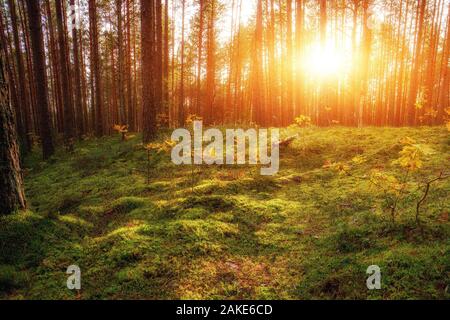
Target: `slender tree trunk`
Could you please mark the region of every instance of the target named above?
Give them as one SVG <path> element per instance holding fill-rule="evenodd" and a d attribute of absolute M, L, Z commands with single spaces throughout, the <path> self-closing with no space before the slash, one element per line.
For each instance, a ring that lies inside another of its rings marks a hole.
<path fill-rule="evenodd" d="M 164 52 L 163 75 L 163 81 L 164 89 L 163 87 L 164 97 L 163 101 L 164 113 L 167 117 L 169 113 L 170 104 L 169 89 L 169 58 L 170 60 L 169 51 L 169 8 L 168 10 L 169 4 L 168 0 L 165 0 L 164 11 Z"/>
<path fill-rule="evenodd" d="M 93 75 L 94 80 L 95 100 L 95 116 L 94 123 L 96 136 L 99 137 L 103 136 L 104 132 L 103 117 L 103 106 L 102 87 L 101 70 L 100 66 L 99 49 L 98 29 L 97 18 L 97 13 L 96 0 L 89 0 L 89 15 L 91 35 L 91 71 Z"/>
<path fill-rule="evenodd" d="M 83 30 L 79 30 L 80 57 L 81 79 L 82 98 L 83 116 L 84 130 L 84 134 L 88 134 L 91 132 L 91 128 L 89 124 L 90 123 L 89 119 L 88 106 L 88 98 L 87 89 L 88 85 L 87 83 L 86 74 L 84 50 L 82 31 Z"/>
<path fill-rule="evenodd" d="M 303 62 L 303 38 L 304 27 L 303 29 L 304 21 L 304 0 L 296 0 L 296 53 L 298 61 Z M 303 91 L 304 89 L 302 68 L 299 62 L 296 67 L 296 80 L 295 111 L 294 115 L 300 115 L 305 113 L 304 100 L 304 96 Z"/>
<path fill-rule="evenodd" d="M 29 19 L 29 24 L 32 48 L 33 53 L 34 77 L 35 79 L 39 79 L 36 84 L 37 105 L 39 109 L 39 118 L 40 132 L 43 150 L 43 157 L 46 161 L 54 152 L 54 148 L 48 99 L 47 92 L 47 79 L 44 52 L 40 5 L 40 0 L 26 0 L 27 6 L 27 11 Z"/>
<path fill-rule="evenodd" d="M 287 61 L 286 65 L 287 69 L 287 77 L 286 81 L 287 89 L 286 87 L 287 93 L 287 97 L 286 101 L 287 105 L 285 107 L 287 110 L 286 126 L 287 124 L 292 123 L 294 114 L 293 109 L 293 59 L 292 36 L 292 0 L 287 0 L 286 5 L 287 3 L 287 33 L 286 37 L 287 57 Z"/>
<path fill-rule="evenodd" d="M 211 0 L 209 3 L 208 31 L 207 42 L 207 55 L 206 78 L 206 100 L 205 104 L 206 110 L 206 124 L 212 124 L 216 119 L 215 107 L 216 81 L 215 83 L 216 73 L 216 50 L 215 27 L 215 17 L 216 5 L 215 0 Z"/>
<path fill-rule="evenodd" d="M 240 89 L 241 83 L 242 72 L 241 45 L 241 22 L 242 0 L 240 0 L 239 4 L 237 22 L 236 42 L 235 51 L 236 58 L 235 69 L 234 85 L 235 89 L 234 88 L 233 105 L 233 119 L 235 125 L 238 122 L 242 114 L 240 111 L 239 103 L 241 94 L 241 87 Z"/>
<path fill-rule="evenodd" d="M 30 41 L 30 33 L 25 31 L 29 29 L 29 22 L 26 13 L 25 4 L 23 0 L 19 2 L 19 14 L 22 27 L 23 41 L 25 48 L 27 68 L 27 73 L 28 75 L 26 85 L 30 103 L 30 109 L 27 115 L 28 127 L 30 128 L 30 132 L 34 127 L 35 132 L 39 134 L 39 119 L 37 102 L 36 93 L 36 80 L 34 77 L 31 48 Z"/>
<path fill-rule="evenodd" d="M 30 121 L 26 120 L 31 111 L 31 109 L 29 101 L 29 97 L 27 93 L 26 86 L 25 71 L 19 37 L 18 28 L 19 24 L 17 19 L 17 15 L 16 6 L 14 0 L 9 0 L 8 2 L 10 11 L 12 28 L 13 30 L 13 36 L 15 51 L 16 62 L 18 77 L 18 94 L 20 105 L 20 111 L 19 115 L 24 115 L 23 128 L 25 131 L 21 133 L 26 135 L 23 138 L 24 149 L 26 152 L 30 151 L 32 142 L 30 138 Z"/>
<path fill-rule="evenodd" d="M 64 117 L 62 96 L 61 83 L 61 75 L 59 63 L 58 58 L 58 53 L 54 30 L 53 25 L 53 17 L 51 9 L 50 0 L 46 0 L 45 3 L 46 13 L 48 21 L 49 44 L 50 46 L 49 50 L 52 69 L 53 80 L 52 83 L 52 96 L 55 101 L 53 102 L 56 106 L 55 110 L 56 118 L 56 124 L 57 132 L 64 132 Z"/>
<path fill-rule="evenodd" d="M 258 0 L 257 6 L 256 25 L 254 42 L 253 46 L 252 63 L 252 80 L 251 86 L 252 90 L 251 95 L 252 102 L 251 117 L 255 123 L 259 125 L 263 125 L 264 113 L 265 108 L 264 107 L 263 78 L 263 63 L 262 59 L 263 51 L 262 52 L 263 44 L 263 19 L 262 0 Z"/>
<path fill-rule="evenodd" d="M 61 69 L 62 83 L 62 90 L 64 105 L 64 141 L 66 146 L 69 150 L 73 150 L 74 126 L 74 116 L 72 96 L 73 96 L 70 84 L 70 70 L 67 58 L 68 57 L 66 39 L 65 24 L 63 14 L 63 7 L 62 0 L 55 0 L 56 16 L 57 20 L 59 51 L 59 60 Z"/>
<path fill-rule="evenodd" d="M 368 81 L 369 67 L 371 47 L 372 37 L 372 32 L 368 24 L 369 22 L 369 8 L 370 4 L 369 1 L 363 1 L 363 32 L 362 47 L 361 70 L 361 86 L 359 98 L 358 123 L 360 127 L 364 124 L 364 116 L 368 114 L 367 109 Z"/>
<path fill-rule="evenodd" d="M 185 125 L 185 87 L 185 60 L 185 12 L 186 0 L 182 0 L 182 29 L 181 34 L 182 32 L 181 38 L 182 36 L 181 43 L 181 68 L 180 81 L 179 98 L 178 121 L 179 126 L 182 127 Z"/>
<path fill-rule="evenodd" d="M 127 106 L 128 110 L 127 111 L 127 122 L 129 126 L 129 131 L 135 131 L 135 126 L 134 111 L 132 99 L 133 88 L 132 83 L 131 58 L 131 23 L 132 25 L 131 16 L 131 11 L 130 7 L 133 5 L 131 0 L 127 0 L 126 11 L 127 18 L 126 31 L 127 40 L 126 69 L 126 79 L 127 85 L 126 83 L 127 90 L 126 94 Z"/>
<path fill-rule="evenodd" d="M 424 30 L 425 11 L 427 2 L 426 0 L 419 0 L 418 20 L 418 24 L 417 37 L 415 41 L 415 49 L 413 65 L 411 72 L 410 91 L 409 90 L 407 109 L 407 121 L 408 125 L 415 125 L 416 107 L 417 97 L 419 86 L 419 75 L 421 66 Z"/>
<path fill-rule="evenodd" d="M 325 86 L 325 82 L 321 78 L 317 90 L 317 103 L 316 118 L 317 124 L 321 125 L 325 125 L 325 108 L 327 101 L 327 94 Z M 320 37 L 320 43 L 321 51 L 326 51 L 327 29 L 328 20 L 327 13 L 327 0 L 320 0 L 320 31 L 319 29 Z"/>
<path fill-rule="evenodd" d="M 81 76 L 80 67 L 80 60 L 78 38 L 78 30 L 77 26 L 76 15 L 75 0 L 70 0 L 71 12 L 72 43 L 73 47 L 74 67 L 74 78 L 75 84 L 74 88 L 75 92 L 74 99 L 76 113 L 77 125 L 78 129 L 77 132 L 79 139 L 85 133 L 84 122 L 84 112 L 82 104 Z"/>
<path fill-rule="evenodd" d="M 155 30 L 155 38 L 156 42 L 155 53 L 155 64 L 154 68 L 155 72 L 155 107 L 158 115 L 163 113 L 163 49 L 163 40 L 162 17 L 162 0 L 155 0 L 155 23 L 156 21 Z M 159 126 L 163 125 L 163 123 L 158 123 Z"/>
<path fill-rule="evenodd" d="M 201 113 L 202 107 L 201 81 L 201 75 L 203 48 L 203 41 L 204 19 L 204 0 L 199 0 L 199 25 L 198 38 L 197 69 L 197 82 L 196 95 L 197 93 L 196 101 L 196 105 L 195 112 L 197 115 Z"/>
<path fill-rule="evenodd" d="M 126 116 L 126 112 L 124 88 L 124 61 L 123 38 L 123 29 L 122 0 L 116 0 L 117 29 L 118 39 L 117 45 L 118 51 L 118 84 L 119 106 L 119 116 L 120 114 L 119 120 L 121 124 L 125 123 L 127 118 Z"/>
<path fill-rule="evenodd" d="M 153 78 L 155 55 L 154 51 L 155 33 L 154 15 L 155 13 L 154 0 L 141 0 L 141 35 L 142 55 L 141 59 L 142 71 L 142 90 L 143 124 L 143 139 L 145 143 L 150 141 L 155 137 L 157 128 L 156 119 L 156 115 L 157 111 L 154 102 L 155 95 L 154 94 L 154 76 Z"/>
<path fill-rule="evenodd" d="M 349 124 L 354 125 L 358 125 L 358 115 L 359 101 L 360 85 L 359 81 L 360 72 L 359 67 L 361 64 L 361 59 L 357 44 L 358 17 L 359 11 L 359 7 L 362 0 L 352 0 L 352 60 L 354 61 L 352 69 L 352 94 L 351 92 L 352 104 L 351 113 L 349 116 L 350 121 Z"/>
<path fill-rule="evenodd" d="M 267 38 L 268 72 L 268 91 L 267 95 L 268 99 L 268 111 L 270 119 L 270 123 L 276 126 L 281 125 L 279 117 L 278 93 L 277 74 L 276 47 L 275 48 L 276 36 L 275 13 L 274 4 L 274 0 L 270 0 L 270 20 L 269 26 L 267 29 Z"/>

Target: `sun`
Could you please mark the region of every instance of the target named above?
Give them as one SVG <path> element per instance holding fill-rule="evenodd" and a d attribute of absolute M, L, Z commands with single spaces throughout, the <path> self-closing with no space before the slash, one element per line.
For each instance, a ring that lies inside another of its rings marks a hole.
<path fill-rule="evenodd" d="M 337 48 L 331 44 L 327 44 L 323 46 L 317 43 L 311 46 L 307 52 L 302 62 L 303 70 L 313 77 L 328 77 L 338 75 L 345 70 L 345 55 L 344 51 Z"/>

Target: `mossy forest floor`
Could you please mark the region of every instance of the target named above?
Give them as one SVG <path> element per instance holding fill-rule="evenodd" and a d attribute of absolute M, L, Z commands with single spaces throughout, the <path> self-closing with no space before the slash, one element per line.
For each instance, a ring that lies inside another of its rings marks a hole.
<path fill-rule="evenodd" d="M 440 170 L 449 170 L 450 133 L 444 127 L 424 128 L 370 128 L 360 129 L 338 128 L 282 129 L 283 137 L 299 132 L 301 137 L 281 152 L 281 167 L 278 176 L 261 177 L 258 167 L 248 166 L 174 166 L 167 155 L 154 162 L 147 178 L 147 155 L 138 136 L 124 143 L 118 136 L 79 142 L 71 155 L 62 149 L 48 162 L 41 162 L 39 149 L 26 159 L 24 168 L 29 211 L 0 218 L 0 298 L 7 299 L 417 299 L 448 299 L 450 295 L 450 229 L 448 220 L 450 183 L 448 179 L 433 184 L 421 213 L 422 229 L 417 226 L 414 219 L 416 202 L 421 193 L 414 194 L 400 204 L 394 225 L 388 211 L 383 209 L 385 194 L 371 184 L 368 177 L 372 168 L 400 177 L 402 169 L 392 164 L 402 149 L 401 138 L 408 137 L 434 150 L 424 162 L 423 168 L 410 176 L 412 182 L 437 175 Z M 78 292 L 66 289 L 66 268 L 77 264 L 81 269 L 82 290 Z M 366 286 L 366 270 L 371 264 L 381 267 L 382 290 L 368 290 Z M 332 162 L 349 163 L 357 155 L 364 155 L 368 161 L 349 168 L 350 174 L 341 174 L 323 165 Z"/>

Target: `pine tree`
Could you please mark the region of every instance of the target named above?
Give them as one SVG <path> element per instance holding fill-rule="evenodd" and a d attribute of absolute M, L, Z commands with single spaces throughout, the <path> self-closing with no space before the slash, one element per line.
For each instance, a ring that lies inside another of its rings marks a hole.
<path fill-rule="evenodd" d="M 14 112 L 10 102 L 10 95 L 7 76 L 5 58 L 5 48 L 0 48 L 0 199 L 0 215 L 5 215 L 10 214 L 19 209 L 24 209 L 26 205 L 20 161 L 19 156 L 19 147 L 17 137 Z"/>

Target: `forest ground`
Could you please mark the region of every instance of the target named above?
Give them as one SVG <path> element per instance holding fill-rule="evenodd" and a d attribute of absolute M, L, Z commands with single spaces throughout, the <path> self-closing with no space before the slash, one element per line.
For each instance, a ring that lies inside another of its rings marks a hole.
<path fill-rule="evenodd" d="M 61 149 L 49 162 L 41 162 L 39 149 L 25 160 L 25 179 L 29 210 L 0 219 L 0 298 L 9 299 L 343 299 L 400 299 L 417 298 L 448 299 L 450 279 L 450 229 L 448 219 L 450 183 L 448 179 L 434 183 L 421 213 L 422 229 L 413 221 L 418 192 L 400 203 L 395 225 L 386 210 L 382 210 L 386 195 L 371 184 L 368 177 L 374 168 L 398 177 L 402 175 L 401 168 L 392 164 L 402 149 L 401 138 L 409 137 L 432 148 L 434 152 L 427 157 L 422 169 L 410 176 L 411 181 L 417 181 L 425 176 L 434 177 L 440 169 L 448 169 L 450 145 L 449 133 L 445 127 L 423 128 L 369 128 L 361 129 L 339 128 L 285 129 L 283 137 L 300 132 L 300 138 L 281 151 L 280 173 L 273 177 L 261 177 L 257 167 L 197 166 L 177 167 L 164 155 L 155 160 L 147 178 L 147 155 L 138 137 L 122 143 L 119 136 L 88 140 L 78 143 L 72 155 Z M 383 289 L 369 291 L 366 286 L 366 268 L 373 264 L 381 266 Z M 79 265 L 82 273 L 82 289 L 79 293 L 66 289 L 67 266 Z M 340 173 L 324 163 L 343 163 L 347 171 Z M 351 159 L 362 154 L 368 160 L 353 166 Z"/>

